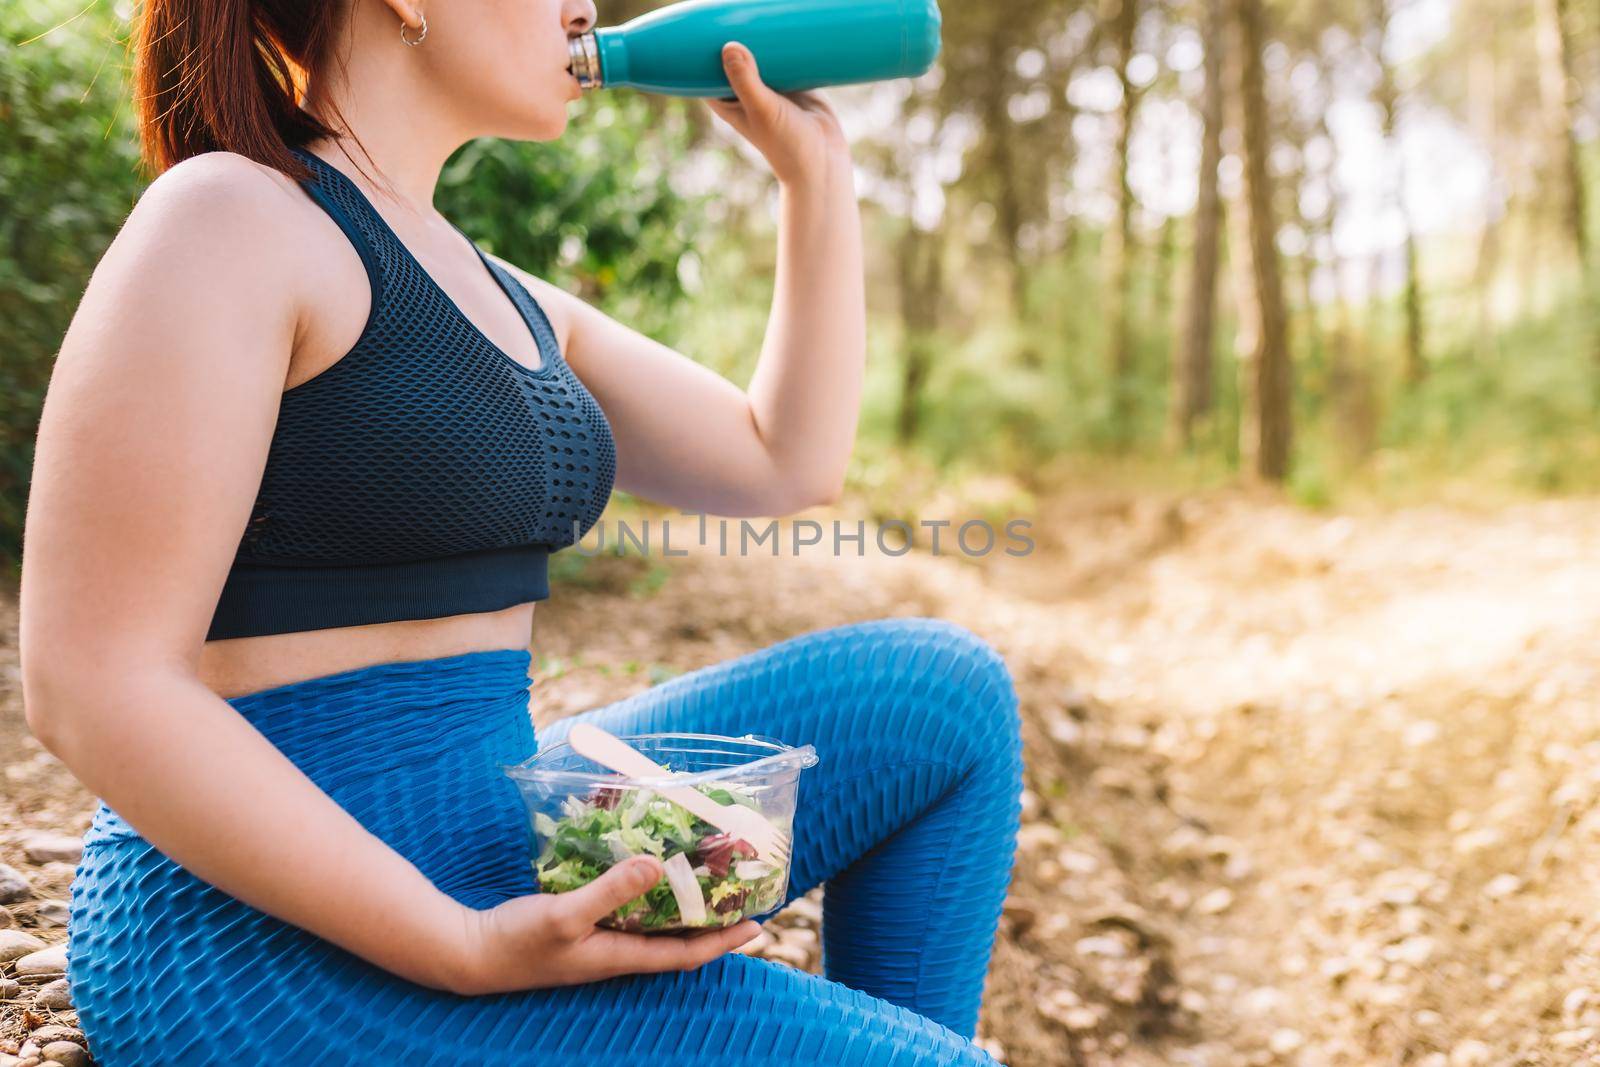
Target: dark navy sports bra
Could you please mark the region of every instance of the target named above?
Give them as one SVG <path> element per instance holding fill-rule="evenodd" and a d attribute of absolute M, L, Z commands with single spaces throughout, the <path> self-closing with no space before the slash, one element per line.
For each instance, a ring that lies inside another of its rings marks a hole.
<path fill-rule="evenodd" d="M 259 490 L 206 638 L 212 640 L 492 611 L 548 597 L 548 554 L 577 542 L 598 520 L 611 494 L 615 473 L 614 440 L 603 410 L 565 362 L 548 319 L 534 297 L 510 274 L 478 250 L 481 261 L 514 303 L 538 343 L 542 365 L 534 370 L 512 359 L 486 338 L 428 274 L 349 177 L 310 152 L 295 149 L 315 175 L 302 185 L 351 240 L 365 265 L 372 291 L 370 315 L 359 338 L 343 359 L 284 393 Z"/>

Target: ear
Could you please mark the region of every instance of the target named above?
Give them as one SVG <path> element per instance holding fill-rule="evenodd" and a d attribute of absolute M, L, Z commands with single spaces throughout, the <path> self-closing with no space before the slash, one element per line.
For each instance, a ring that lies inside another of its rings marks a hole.
<path fill-rule="evenodd" d="M 420 27 L 423 15 L 423 3 L 419 0 L 380 0 L 384 5 L 390 9 L 401 22 L 414 29 Z"/>

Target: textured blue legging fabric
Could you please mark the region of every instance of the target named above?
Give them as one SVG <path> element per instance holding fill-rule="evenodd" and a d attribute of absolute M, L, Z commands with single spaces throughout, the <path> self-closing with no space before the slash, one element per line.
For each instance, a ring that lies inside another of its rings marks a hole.
<path fill-rule="evenodd" d="M 1012 861 L 1020 812 L 1021 752 L 1014 688 L 1000 656 L 968 630 L 933 618 L 900 618 L 852 624 L 804 633 L 759 651 L 686 674 L 542 731 L 538 745 L 558 742 L 572 722 L 587 718 L 618 732 L 758 733 L 816 747 L 822 762 L 801 774 L 789 900 L 824 883 L 823 978 L 734 953 L 692 971 L 628 976 L 580 985 L 465 998 L 418 986 L 225 894 L 169 860 L 103 805 L 96 815 L 72 889 L 67 972 L 83 1026 L 101 1067 L 145 1067 L 175 1056 L 187 1063 L 274 1064 L 304 1059 L 352 1064 L 608 1065 L 793 1064 L 861 1065 L 994 1064 L 970 1039 Z M 480 908 L 535 890 L 525 809 L 500 768 L 537 750 L 527 707 L 530 653 L 494 650 L 371 666 L 252 693 L 229 701 L 333 798 L 461 903 Z"/>

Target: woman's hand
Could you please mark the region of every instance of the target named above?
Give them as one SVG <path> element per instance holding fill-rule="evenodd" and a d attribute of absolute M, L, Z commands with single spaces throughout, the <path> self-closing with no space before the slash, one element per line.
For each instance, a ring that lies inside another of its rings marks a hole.
<path fill-rule="evenodd" d="M 849 163 L 849 146 L 834 110 L 819 93 L 811 91 L 781 94 L 762 83 L 754 55 L 744 45 L 731 41 L 723 47 L 722 60 L 737 100 L 707 99 L 707 105 L 763 154 L 780 183 L 802 183 L 825 174 L 830 168 Z"/>
<path fill-rule="evenodd" d="M 665 873 L 660 862 L 644 855 L 617 865 L 583 887 L 558 894 L 532 894 L 515 898 L 487 910 L 467 910 L 462 959 L 448 983 L 452 991 L 466 996 L 583 983 L 625 974 L 693 969 L 746 943 L 761 931 L 756 921 L 747 920 L 727 928 L 677 936 L 654 936 L 605 930 L 595 925 L 598 920 L 653 887 Z"/>

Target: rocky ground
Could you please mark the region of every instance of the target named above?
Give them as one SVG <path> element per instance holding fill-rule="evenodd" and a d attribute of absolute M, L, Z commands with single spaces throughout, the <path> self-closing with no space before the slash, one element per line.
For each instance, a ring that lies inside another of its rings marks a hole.
<path fill-rule="evenodd" d="M 980 1039 L 1012 1067 L 1094 1064 L 1271 1065 L 1413 1064 L 1431 1067 L 1600 1063 L 1600 501 L 1524 504 L 1485 514 L 1431 507 L 1375 514 L 1314 515 L 1253 494 L 1139 495 L 1079 491 L 1045 497 L 1033 517 L 1037 549 L 1026 557 L 824 555 L 595 561 L 536 612 L 534 714 L 540 723 L 620 697 L 668 676 L 822 626 L 887 615 L 932 615 L 964 623 L 993 642 L 1011 665 L 1024 710 L 1029 785 L 1014 884 L 994 956 Z M 5 607 L 0 681 L 0 1063 L 87 1062 L 61 973 L 64 905 L 92 798 L 25 733 L 17 685 L 14 606 Z M 794 966 L 816 969 L 818 893 L 778 917 L 755 950 Z"/>

